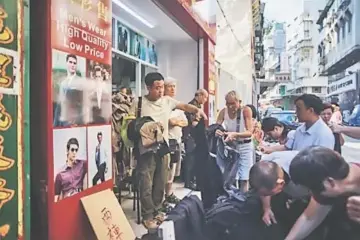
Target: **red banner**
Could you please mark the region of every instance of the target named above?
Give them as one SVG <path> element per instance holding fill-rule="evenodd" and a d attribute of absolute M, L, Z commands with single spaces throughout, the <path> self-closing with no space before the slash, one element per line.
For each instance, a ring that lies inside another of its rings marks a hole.
<path fill-rule="evenodd" d="M 65 198 L 69 198 L 97 185 L 112 179 L 111 125 L 110 125 L 112 109 L 111 95 L 112 73 L 111 65 L 112 55 L 112 21 L 111 0 L 52 0 L 51 11 L 52 80 L 53 120 L 53 184 L 54 201 L 59 202 Z"/>
<path fill-rule="evenodd" d="M 53 0 L 52 3 L 51 25 L 52 47 L 59 50 L 70 53 L 107 64 L 111 63 L 111 37 L 112 33 L 111 28 L 111 0 Z"/>
<path fill-rule="evenodd" d="M 208 57 L 209 65 L 209 85 L 208 89 L 210 94 L 215 95 L 216 95 L 216 74 L 215 55 L 215 47 L 213 43 L 209 40 L 208 42 L 209 46 L 208 50 L 209 58 Z"/>

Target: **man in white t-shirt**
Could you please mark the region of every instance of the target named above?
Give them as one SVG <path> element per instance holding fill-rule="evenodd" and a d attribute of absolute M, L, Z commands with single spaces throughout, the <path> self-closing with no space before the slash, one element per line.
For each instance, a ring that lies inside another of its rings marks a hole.
<path fill-rule="evenodd" d="M 164 219 L 164 215 L 159 212 L 162 204 L 169 166 L 168 154 L 164 157 L 160 158 L 157 154 L 150 151 L 140 156 L 137 162 L 137 169 L 140 189 L 140 198 L 142 209 L 143 224 L 148 229 L 156 229 Z M 169 121 L 173 110 L 178 109 L 191 113 L 197 114 L 199 118 L 207 119 L 205 113 L 200 109 L 194 106 L 180 102 L 168 96 L 164 96 L 164 77 L 159 73 L 153 72 L 147 74 L 145 77 L 145 83 L 148 90 L 148 94 L 142 98 L 141 111 L 141 117 L 149 116 L 155 121 L 161 123 L 164 130 L 163 133 L 164 138 L 167 143 L 169 142 Z M 138 105 L 137 101 L 134 101 L 135 114 L 137 112 L 136 107 Z"/>
<path fill-rule="evenodd" d="M 171 163 L 170 161 L 170 166 L 167 185 L 165 191 L 165 201 L 168 203 L 177 204 L 180 200 L 174 194 L 172 189 L 172 185 L 175 177 L 180 175 L 181 163 L 181 148 L 182 128 L 188 126 L 188 122 L 184 111 L 177 109 L 172 111 L 169 121 L 169 143 L 171 152 L 170 157 Z M 165 81 L 165 95 L 174 98 L 176 94 L 176 80 L 172 78 L 168 77 Z"/>

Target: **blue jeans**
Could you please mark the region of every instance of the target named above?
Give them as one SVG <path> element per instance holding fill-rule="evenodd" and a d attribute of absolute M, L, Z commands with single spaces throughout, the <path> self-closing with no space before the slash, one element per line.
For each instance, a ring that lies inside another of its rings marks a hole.
<path fill-rule="evenodd" d="M 249 180 L 249 173 L 250 169 L 253 164 L 253 147 L 252 143 L 239 144 L 235 145 L 236 149 L 232 149 L 229 147 L 225 147 L 223 141 L 219 139 L 217 149 L 216 161 L 220 169 L 223 174 L 224 183 L 224 187 L 227 189 L 234 184 L 236 180 Z"/>

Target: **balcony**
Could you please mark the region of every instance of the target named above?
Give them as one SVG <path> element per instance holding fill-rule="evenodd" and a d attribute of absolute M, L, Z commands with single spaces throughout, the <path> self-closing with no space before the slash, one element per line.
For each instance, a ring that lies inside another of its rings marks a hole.
<path fill-rule="evenodd" d="M 325 66 L 327 63 L 327 56 L 321 56 L 323 57 L 319 57 L 319 59 L 318 64 L 322 66 Z"/>
<path fill-rule="evenodd" d="M 355 43 L 349 34 L 346 38 L 341 40 L 343 41 L 334 48 L 327 54 L 326 55 L 327 60 L 328 60 L 325 65 L 326 73 L 328 75 L 333 75 L 338 73 L 342 71 L 351 66 L 357 62 L 360 61 L 360 45 Z"/>

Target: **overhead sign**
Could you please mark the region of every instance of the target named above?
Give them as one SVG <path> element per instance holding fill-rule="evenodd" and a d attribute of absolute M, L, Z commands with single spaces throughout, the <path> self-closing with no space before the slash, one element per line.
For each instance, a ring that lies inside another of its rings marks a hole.
<path fill-rule="evenodd" d="M 328 96 L 336 95 L 341 93 L 353 90 L 356 90 L 357 82 L 357 74 L 352 74 L 332 83 L 328 86 Z"/>
<path fill-rule="evenodd" d="M 132 240 L 136 238 L 136 237 L 121 207 L 114 193 L 110 190 L 105 190 L 95 194 L 84 197 L 81 200 L 82 204 L 91 224 L 96 235 L 98 240 Z"/>

